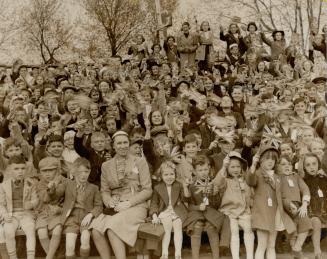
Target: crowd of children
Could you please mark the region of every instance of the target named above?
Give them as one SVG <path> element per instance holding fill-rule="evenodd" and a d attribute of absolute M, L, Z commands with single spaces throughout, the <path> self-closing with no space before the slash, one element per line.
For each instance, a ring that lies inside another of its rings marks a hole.
<path fill-rule="evenodd" d="M 16 60 L 10 69 L 1 68 L 0 95 L 0 170 L 1 174 L 0 195 L 0 258 L 17 259 L 16 232 L 21 229 L 26 235 L 26 258 L 34 258 L 37 237 L 48 259 L 54 258 L 65 234 L 65 258 L 89 258 L 92 237 L 101 259 L 110 258 L 109 242 L 117 259 L 126 259 L 127 247 L 137 247 L 137 234 L 140 224 L 146 221 L 161 225 L 166 233 L 162 236 L 161 259 L 168 259 L 172 231 L 176 259 L 182 259 L 183 232 L 190 236 L 193 259 L 200 258 L 201 236 L 206 231 L 214 259 L 219 258 L 219 247 L 229 247 L 233 259 L 240 259 L 240 244 L 244 241 L 247 259 L 276 259 L 276 240 L 278 235 L 287 235 L 294 259 L 304 259 L 303 244 L 312 240 L 315 259 L 322 259 L 321 243 L 322 231 L 327 222 L 327 144 L 326 44 L 327 34 L 325 25 L 322 34 L 311 32 L 309 55 L 292 40 L 288 46 L 283 31 L 273 31 L 271 37 L 253 22 L 240 29 L 238 23 L 232 23 L 227 31 L 221 26 L 219 38 L 225 47 L 215 48 L 209 22 L 203 21 L 200 27 L 193 30 L 188 22 L 183 23 L 181 32 L 176 36 L 168 36 L 162 41 L 157 37 L 149 47 L 142 35 L 135 35 L 135 41 L 128 49 L 128 56 L 111 58 L 110 63 L 98 64 L 70 63 L 28 67 L 20 60 Z M 80 241 L 79 253 L 75 251 L 78 237 Z M 242 229 L 243 239 L 239 238 Z"/>

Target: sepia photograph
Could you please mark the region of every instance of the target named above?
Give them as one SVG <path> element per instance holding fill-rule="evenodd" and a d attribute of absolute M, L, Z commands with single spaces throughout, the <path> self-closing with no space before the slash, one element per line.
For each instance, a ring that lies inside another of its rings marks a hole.
<path fill-rule="evenodd" d="M 258 259 L 327 259 L 327 0 L 0 0 L 0 259 Z"/>

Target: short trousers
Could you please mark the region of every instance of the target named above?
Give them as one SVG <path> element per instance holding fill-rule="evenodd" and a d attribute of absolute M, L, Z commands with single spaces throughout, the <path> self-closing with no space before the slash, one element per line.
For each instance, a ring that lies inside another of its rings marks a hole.
<path fill-rule="evenodd" d="M 84 218 L 88 213 L 83 209 L 78 208 L 74 208 L 69 216 L 66 221 L 63 228 L 63 233 L 73 233 L 78 234 L 85 230 L 88 230 L 88 227 L 81 227 L 81 223 Z"/>

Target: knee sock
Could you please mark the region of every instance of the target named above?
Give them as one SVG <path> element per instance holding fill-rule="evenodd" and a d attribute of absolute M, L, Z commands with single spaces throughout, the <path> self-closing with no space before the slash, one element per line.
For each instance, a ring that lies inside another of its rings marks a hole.
<path fill-rule="evenodd" d="M 8 254 L 10 259 L 16 259 L 17 257 L 16 248 L 16 244 L 15 239 L 11 240 L 7 240 L 6 245 Z"/>
<path fill-rule="evenodd" d="M 218 230 L 215 228 L 208 228 L 207 232 L 211 249 L 212 251 L 212 258 L 215 259 L 219 259 L 219 237 Z"/>
<path fill-rule="evenodd" d="M 192 259 L 199 259 L 200 249 L 201 245 L 201 241 L 202 227 L 194 227 L 193 234 L 191 236 L 191 243 L 192 255 Z"/>
<path fill-rule="evenodd" d="M 231 241 L 230 246 L 232 257 L 233 259 L 237 259 L 241 258 L 239 256 L 240 250 L 239 252 L 240 248 L 240 240 L 239 235 L 237 235 L 234 233 L 232 233 L 231 237 Z"/>
<path fill-rule="evenodd" d="M 9 256 L 7 251 L 6 244 L 4 243 L 0 243 L 0 255 L 2 259 L 9 259 Z"/>
<path fill-rule="evenodd" d="M 31 251 L 27 251 L 27 259 L 35 259 L 35 250 L 29 250 Z"/>
<path fill-rule="evenodd" d="M 90 248 L 86 249 L 84 248 L 80 248 L 80 257 L 83 259 L 87 259 L 89 256 L 90 252 Z"/>
<path fill-rule="evenodd" d="M 49 249 L 50 245 L 50 242 L 49 237 L 45 237 L 47 238 L 42 238 L 38 239 L 40 240 L 40 243 L 42 247 L 46 254 L 48 254 Z"/>
<path fill-rule="evenodd" d="M 61 236 L 59 235 L 52 235 L 49 246 L 49 250 L 47 254 L 46 259 L 53 259 L 58 248 L 60 244 L 61 238 Z"/>
<path fill-rule="evenodd" d="M 18 259 L 17 256 L 16 251 L 15 251 L 8 253 L 10 259 Z"/>

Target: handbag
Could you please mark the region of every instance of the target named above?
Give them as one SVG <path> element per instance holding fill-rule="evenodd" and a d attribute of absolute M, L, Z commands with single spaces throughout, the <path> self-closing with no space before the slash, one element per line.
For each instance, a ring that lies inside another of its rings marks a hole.
<path fill-rule="evenodd" d="M 165 232 L 163 227 L 162 224 L 154 224 L 150 222 L 145 222 L 147 223 L 141 223 L 138 230 L 138 237 L 142 239 L 149 239 L 156 240 L 160 240 L 162 239 Z"/>
<path fill-rule="evenodd" d="M 114 209 L 114 208 L 107 207 L 103 209 L 103 214 L 106 215 L 110 215 L 111 216 L 116 214 L 117 213 Z"/>

